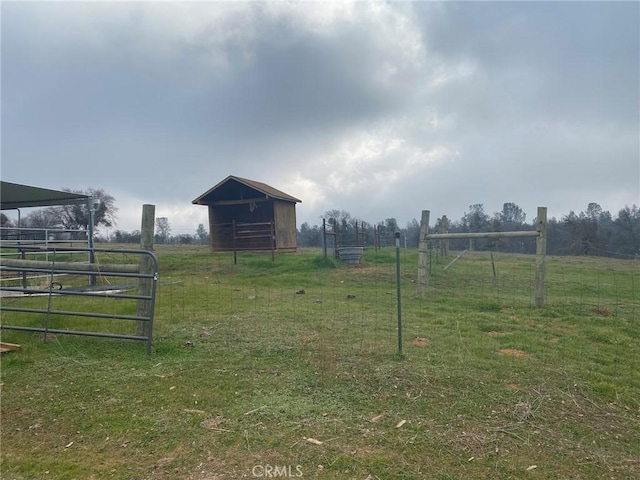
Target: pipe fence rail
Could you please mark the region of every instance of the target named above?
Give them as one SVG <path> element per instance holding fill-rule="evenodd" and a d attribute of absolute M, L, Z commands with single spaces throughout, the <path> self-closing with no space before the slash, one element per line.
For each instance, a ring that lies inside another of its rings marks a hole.
<path fill-rule="evenodd" d="M 145 341 L 147 345 L 147 352 L 151 354 L 153 325 L 158 275 L 158 259 L 152 251 L 129 249 L 100 249 L 42 246 L 2 243 L 3 254 L 13 249 L 29 254 L 31 259 L 0 257 L 0 293 L 2 300 L 0 307 L 0 329 L 42 332 L 46 339 L 49 334 L 64 334 Z M 96 263 L 69 261 L 77 253 L 90 254 Z"/>

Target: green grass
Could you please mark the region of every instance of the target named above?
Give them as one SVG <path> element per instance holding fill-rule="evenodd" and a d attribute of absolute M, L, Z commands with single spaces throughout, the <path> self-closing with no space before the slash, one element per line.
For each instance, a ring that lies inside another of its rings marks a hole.
<path fill-rule="evenodd" d="M 159 247 L 160 269 L 153 355 L 147 356 L 142 343 L 58 335 L 44 342 L 42 336 L 3 330 L 3 341 L 23 344 L 23 350 L 2 356 L 2 479 L 184 479 L 253 478 L 270 464 L 306 478 L 384 479 L 533 478 L 640 478 L 640 327 L 640 268 L 637 262 L 595 258 L 549 258 L 547 262 L 547 306 L 534 309 L 533 256 L 495 254 L 496 278 L 487 252 L 469 252 L 445 270 L 451 259 L 432 259 L 430 285 L 425 296 L 416 295 L 417 251 L 401 251 L 403 355 L 398 357 L 395 249 L 367 250 L 361 267 L 347 267 L 312 250 L 276 256 L 243 253 L 234 266 L 231 255 L 211 255 L 200 247 Z M 3 312 L 3 322 L 19 320 Z"/>

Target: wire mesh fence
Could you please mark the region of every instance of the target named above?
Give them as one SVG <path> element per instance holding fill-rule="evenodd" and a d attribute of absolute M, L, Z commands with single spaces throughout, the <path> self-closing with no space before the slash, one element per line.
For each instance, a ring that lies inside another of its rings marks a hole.
<path fill-rule="evenodd" d="M 160 265 L 154 325 L 154 345 L 158 351 L 175 345 L 224 349 L 235 354 L 261 355 L 275 353 L 321 358 L 324 365 L 380 355 L 395 355 L 398 349 L 398 296 L 396 248 L 391 246 L 366 247 L 360 264 L 348 266 L 330 253 L 324 258 L 322 247 L 272 256 L 264 253 L 240 253 L 234 265 L 232 254 L 210 254 L 205 246 L 157 246 Z M 411 351 L 428 345 L 441 335 L 457 335 L 461 345 L 474 343 L 480 337 L 501 335 L 524 323 L 531 322 L 531 342 L 538 337 L 553 338 L 554 328 L 570 332 L 572 322 L 597 322 L 604 319 L 635 325 L 640 315 L 640 262 L 632 259 L 622 260 L 600 257 L 548 257 L 544 309 L 535 309 L 535 255 L 479 251 L 454 251 L 444 258 L 436 247 L 428 251 L 429 284 L 423 295 L 417 290 L 418 250 L 410 248 L 399 248 L 402 342 Z M 92 331 L 98 328 L 114 334 L 130 334 L 131 325 L 115 322 L 111 328 L 108 320 L 75 318 L 72 328 Z M 118 308 L 98 297 L 88 299 L 93 310 L 120 315 Z M 26 301 L 46 303 L 47 298 L 34 298 Z M 65 318 L 54 319 L 64 328 Z M 13 321 L 3 313 L 3 323 Z M 4 298 L 5 306 L 16 300 Z"/>
<path fill-rule="evenodd" d="M 238 265 L 233 265 L 228 255 L 200 256 L 190 273 L 161 275 L 158 294 L 158 336 L 179 338 L 187 345 L 212 344 L 241 353 L 295 351 L 301 354 L 323 354 L 327 359 L 394 354 L 397 348 L 398 324 L 396 269 L 396 251 L 394 247 L 366 248 L 361 264 L 347 267 L 332 258 L 324 259 L 320 249 L 279 256 L 273 261 L 267 256 L 249 254 L 238 256 Z M 490 332 L 508 329 L 510 324 L 528 318 L 557 318 L 557 323 L 581 317 L 592 320 L 608 316 L 631 322 L 640 316 L 640 271 L 638 262 L 596 258 L 551 257 L 547 259 L 546 305 L 544 309 L 535 309 L 535 260 L 533 255 L 503 254 L 487 252 L 467 252 L 452 264 L 459 252 L 442 259 L 435 250 L 430 251 L 429 285 L 424 295 L 418 294 L 416 286 L 418 251 L 400 248 L 400 292 L 402 323 L 405 345 L 426 346 L 439 326 L 460 325 L 460 332 Z M 188 255 L 180 263 L 189 263 Z"/>

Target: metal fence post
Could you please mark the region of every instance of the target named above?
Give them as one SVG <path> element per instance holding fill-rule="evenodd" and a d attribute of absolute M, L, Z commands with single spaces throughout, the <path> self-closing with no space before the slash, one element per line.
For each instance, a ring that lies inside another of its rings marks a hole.
<path fill-rule="evenodd" d="M 402 320 L 401 297 L 401 287 L 400 264 L 400 232 L 395 232 L 396 254 L 396 269 L 397 291 L 397 302 L 398 332 L 398 355 L 402 356 Z"/>

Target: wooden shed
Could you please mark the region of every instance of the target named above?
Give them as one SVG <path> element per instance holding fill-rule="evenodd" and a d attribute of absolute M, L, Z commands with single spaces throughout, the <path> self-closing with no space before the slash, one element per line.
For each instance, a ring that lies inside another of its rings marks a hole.
<path fill-rule="evenodd" d="M 297 247 L 295 206 L 300 200 L 270 186 L 264 183 L 234 176 L 229 176 L 193 201 L 193 204 L 208 206 L 210 241 L 211 252 L 250 250 L 296 251 Z"/>

